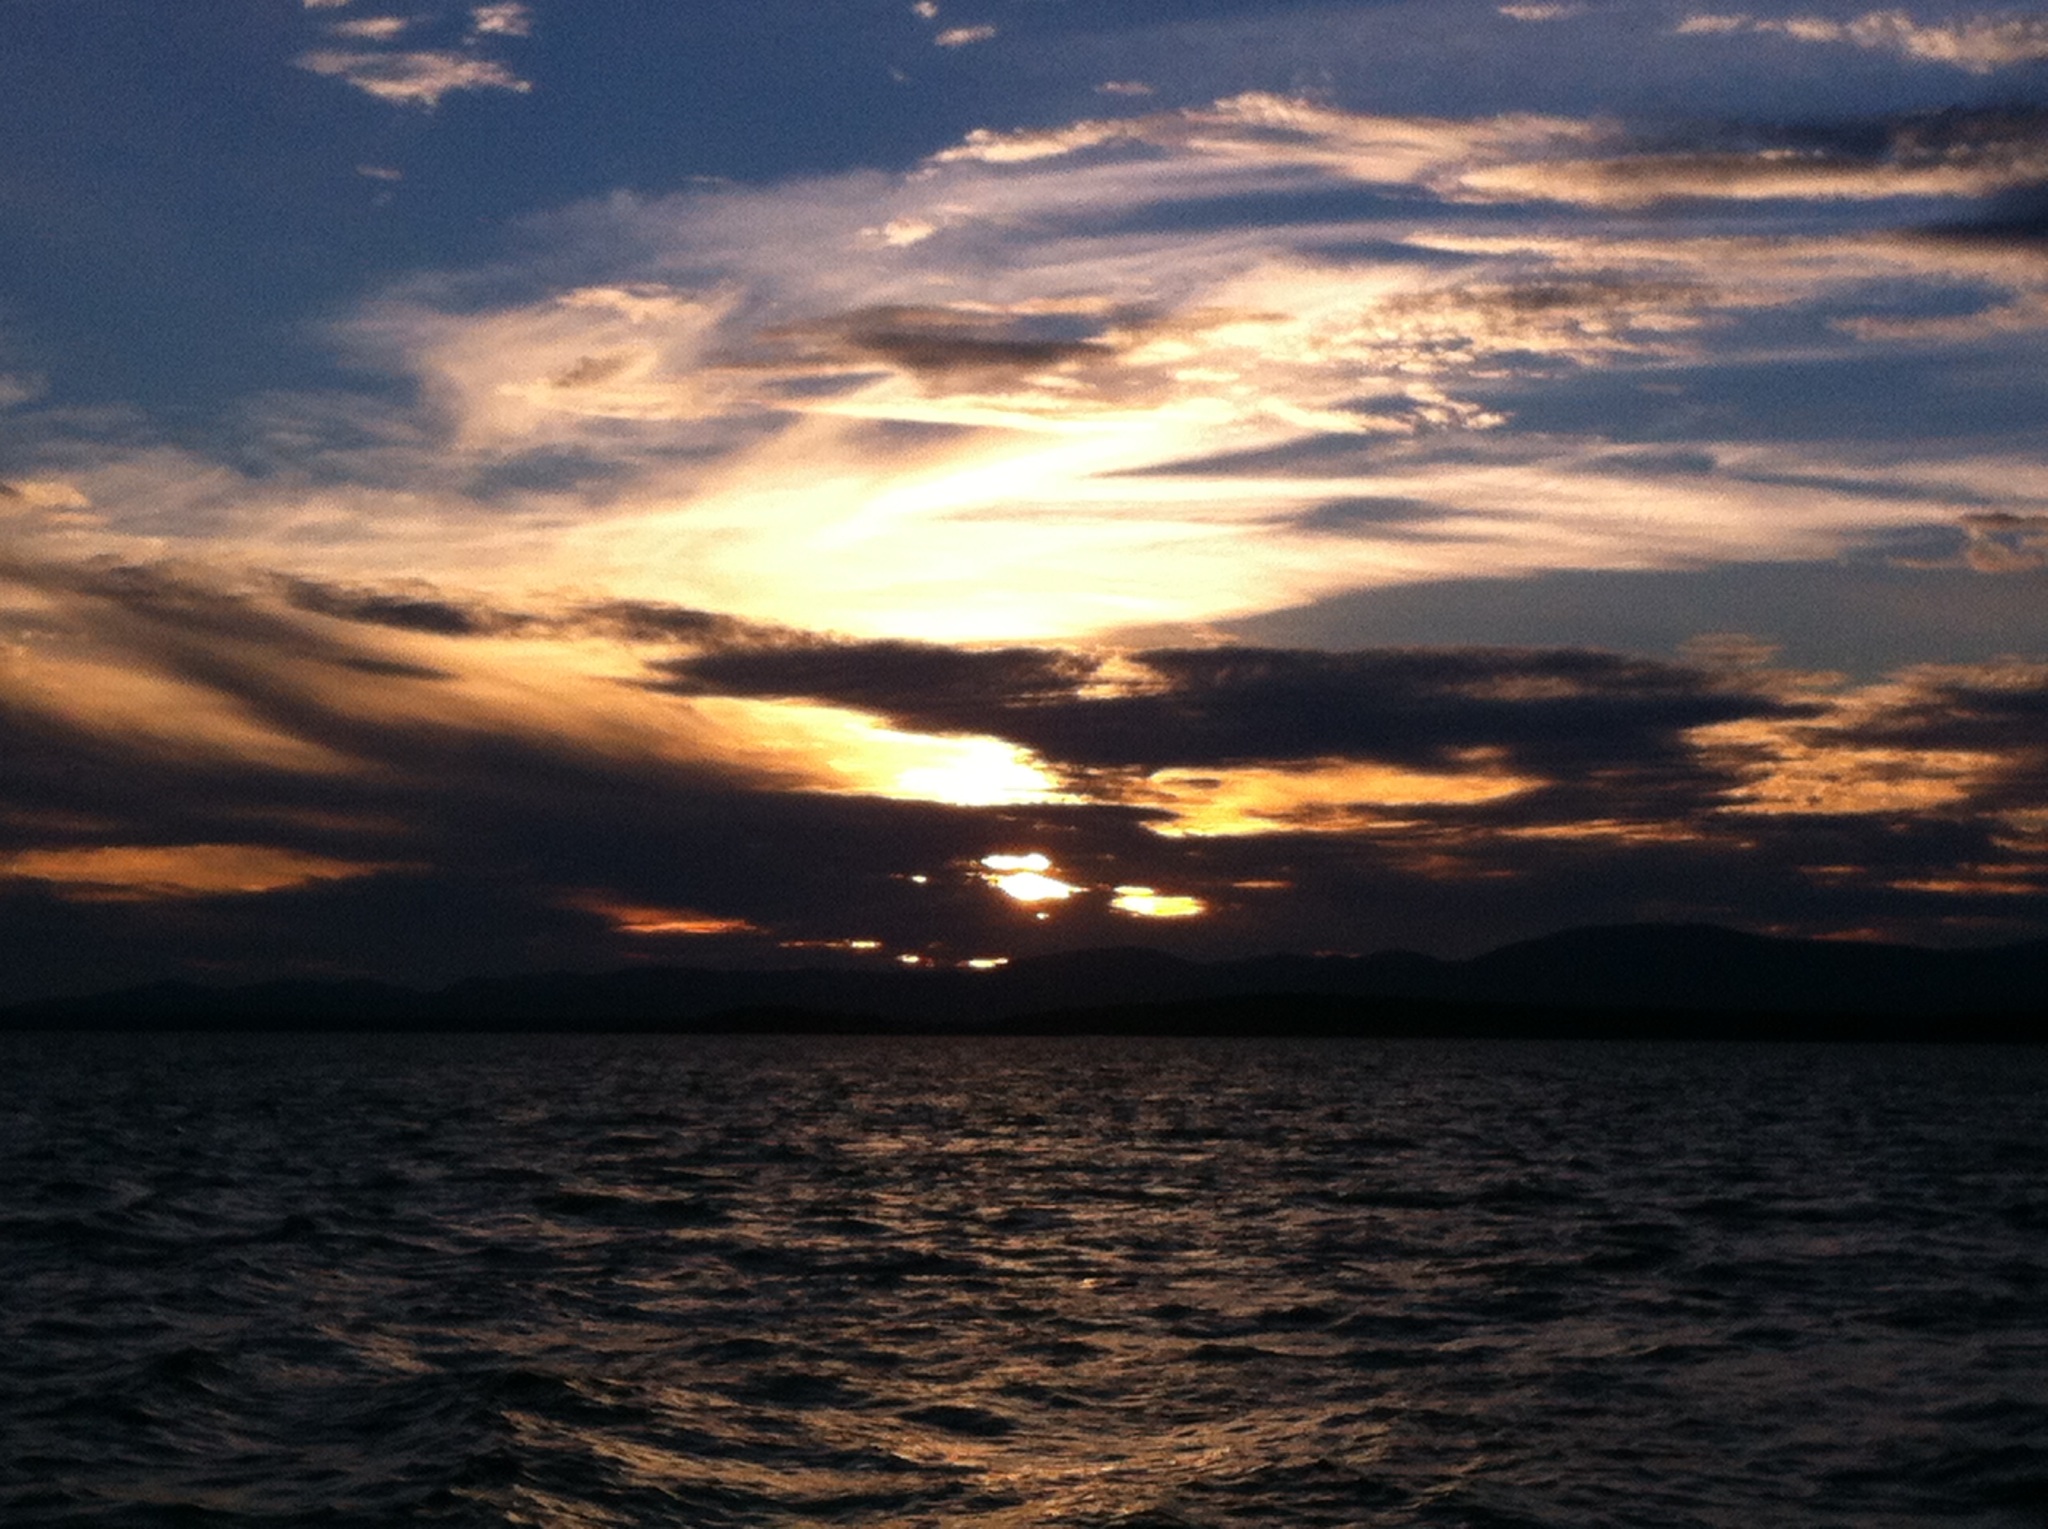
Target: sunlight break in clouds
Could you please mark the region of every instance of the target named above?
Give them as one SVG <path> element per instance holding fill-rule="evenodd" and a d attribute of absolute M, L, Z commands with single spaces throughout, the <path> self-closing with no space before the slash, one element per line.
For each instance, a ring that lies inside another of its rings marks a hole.
<path fill-rule="evenodd" d="M 993 854 L 983 857 L 980 863 L 985 868 L 984 881 L 1013 900 L 1028 905 L 1063 902 L 1080 892 L 1082 888 L 1047 874 L 1053 867 L 1047 856 L 1035 852 L 1021 855 Z"/>

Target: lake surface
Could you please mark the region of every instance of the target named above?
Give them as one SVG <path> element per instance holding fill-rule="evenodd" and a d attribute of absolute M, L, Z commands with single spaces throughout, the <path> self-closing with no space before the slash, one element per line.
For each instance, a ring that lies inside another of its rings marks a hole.
<path fill-rule="evenodd" d="M 15 1525 L 1415 1525 L 1480 1526 L 2041 1525 L 2048 1522 L 2048 1050 L 1382 1043 L 471 1037 L 0 1037 L 0 1524 Z"/>

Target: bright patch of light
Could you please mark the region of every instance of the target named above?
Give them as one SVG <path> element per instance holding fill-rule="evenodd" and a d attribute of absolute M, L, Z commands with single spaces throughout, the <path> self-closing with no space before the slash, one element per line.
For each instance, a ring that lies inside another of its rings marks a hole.
<path fill-rule="evenodd" d="M 983 857 L 981 864 L 991 870 L 1002 872 L 1020 871 L 1045 872 L 1051 870 L 1051 863 L 1048 857 L 1039 853 L 1029 853 L 1021 855 L 994 854 Z"/>
<path fill-rule="evenodd" d="M 1236 836 L 1272 833 L 1354 833 L 1392 825 L 1398 819 L 1387 810 L 1398 807 L 1466 805 L 1500 800 L 1540 786 L 1540 779 L 1510 773 L 1498 759 L 1474 757 L 1464 771 L 1419 771 L 1353 761 L 1327 760 L 1289 767 L 1251 766 L 1217 772 L 1155 771 L 1131 797 L 1135 802 L 1168 808 L 1174 816 L 1148 826 L 1163 836 Z"/>
<path fill-rule="evenodd" d="M 1112 908 L 1132 915 L 1155 918 L 1180 918 L 1197 916 L 1207 911 L 1205 903 L 1195 897 L 1183 895 L 1161 895 L 1148 886 L 1118 886 L 1111 902 Z"/>
<path fill-rule="evenodd" d="M 980 971 L 996 969 L 1008 965 L 1009 957 L 983 957 L 981 958 L 970 958 L 963 963 L 967 968 Z"/>
<path fill-rule="evenodd" d="M 1062 900 L 1069 898 L 1079 889 L 1071 884 L 1031 871 L 1019 871 L 991 878 L 991 884 L 1016 901 L 1028 903 Z"/>
<path fill-rule="evenodd" d="M 703 727 L 690 741 L 698 749 L 729 750 L 736 766 L 793 775 L 824 791 L 962 806 L 997 806 L 1076 801 L 1028 750 L 996 737 L 921 734 L 882 727 L 868 714 L 805 702 L 709 696 L 692 699 L 689 716 Z"/>
<path fill-rule="evenodd" d="M 944 738 L 884 733 L 892 742 L 917 746 L 930 760 L 897 770 L 892 786 L 880 793 L 901 799 L 930 801 L 961 806 L 991 806 L 1047 801 L 1059 796 L 1055 782 L 1023 749 L 994 737 Z"/>
<path fill-rule="evenodd" d="M 1020 854 L 1000 853 L 984 856 L 980 863 L 985 869 L 982 879 L 1014 900 L 1026 903 L 1035 903 L 1066 900 L 1082 888 L 1046 874 L 1052 869 L 1052 861 L 1044 853 L 1028 852 Z"/>

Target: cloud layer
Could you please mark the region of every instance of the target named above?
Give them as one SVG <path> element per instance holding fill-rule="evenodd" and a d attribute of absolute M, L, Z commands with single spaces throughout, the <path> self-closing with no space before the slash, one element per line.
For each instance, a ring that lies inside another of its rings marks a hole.
<path fill-rule="evenodd" d="M 373 304 L 337 331 L 355 361 L 408 378 L 423 403 L 411 412 L 308 400 L 268 405 L 265 471 L 52 447 L 37 471 L 67 468 L 117 555 L 160 555 L 177 536 L 344 580 L 396 568 L 508 589 L 577 582 L 617 593 L 876 635 L 1000 641 L 1234 618 L 1359 590 L 1447 578 L 1823 558 L 1891 536 L 2041 513 L 2048 487 L 2023 448 L 1982 427 L 2038 406 L 2038 378 L 2014 364 L 2048 319 L 2048 273 L 1999 210 L 2048 172 L 2048 118 L 2016 107 L 1793 129 L 1732 126 L 1678 147 L 1610 121 L 1380 118 L 1267 95 L 967 139 L 914 169 L 572 208 L 533 227 L 538 255 L 521 266 L 425 280 Z M 1910 461 L 1878 421 L 1900 404 L 1916 413 Z M 1807 379 L 1789 409 L 1759 401 L 1793 375 Z"/>
<path fill-rule="evenodd" d="M 2025 932 L 2048 870 L 2048 665 L 1920 666 L 1869 686 L 1786 671 L 1737 643 L 1680 664 L 1592 651 L 979 648 L 838 639 L 680 608 L 577 603 L 513 613 L 426 587 L 233 586 L 188 570 L 14 564 L 3 586 L 9 647 L 0 707 L 11 762 L 0 810 L 0 879 L 15 992 L 78 981 L 55 935 L 121 952 L 93 975 L 374 970 L 436 980 L 470 969 L 657 959 L 966 959 L 1133 938 L 1128 921 L 1172 915 L 1144 935 L 1207 949 L 1471 947 L 1573 920 L 1685 914 L 1791 931 L 1966 938 Z M 1005 759 L 1039 772 L 1043 788 L 976 803 L 947 792 Z M 985 862 L 1006 855 L 1069 890 L 1052 902 L 1000 884 Z"/>

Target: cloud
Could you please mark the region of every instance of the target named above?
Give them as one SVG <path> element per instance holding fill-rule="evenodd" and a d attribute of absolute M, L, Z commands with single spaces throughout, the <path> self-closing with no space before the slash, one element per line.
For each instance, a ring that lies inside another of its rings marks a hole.
<path fill-rule="evenodd" d="M 73 484 L 60 480 L 19 479 L 12 482 L 0 482 L 0 498 L 10 501 L 22 509 L 61 512 L 90 510 L 90 499 Z"/>
<path fill-rule="evenodd" d="M 1335 653 L 1238 647 L 1138 650 L 1116 663 L 1059 650 L 959 649 L 941 645 L 843 642 L 725 648 L 656 665 L 664 687 L 686 694 L 714 693 L 808 699 L 875 710 L 905 730 L 998 734 L 1065 768 L 1153 773 L 1171 767 L 1211 768 L 1353 760 L 1418 770 L 1455 770 L 1476 760 L 1545 777 L 1660 768 L 1685 752 L 1679 737 L 1689 729 L 1733 720 L 1800 713 L 1775 695 L 1691 668 L 1594 652 L 1481 649 Z"/>
<path fill-rule="evenodd" d="M 1929 23 L 1918 22 L 1905 10 L 1870 11 L 1844 22 L 1813 15 L 1757 19 L 1746 14 L 1699 13 L 1686 18 L 1675 28 L 1679 35 L 1726 35 L 1737 32 L 1772 33 L 1809 43 L 1843 43 L 1896 54 L 1917 61 L 1944 64 L 1976 74 L 1988 74 L 2007 67 L 2048 59 L 2048 20 L 2025 14 L 1987 14 Z"/>
<path fill-rule="evenodd" d="M 877 362 L 918 377 L 955 382 L 963 380 L 994 383 L 1106 356 L 1112 345 L 1100 337 L 1063 338 L 1031 332 L 1034 315 L 932 306 L 914 307 L 905 305 L 836 315 L 825 324 L 764 330 L 763 338 L 794 343 L 826 366 L 837 363 L 858 367 Z"/>
<path fill-rule="evenodd" d="M 1587 7 L 1582 4 L 1560 3 L 1541 3 L 1537 4 L 1504 4 L 1496 7 L 1499 14 L 1512 20 L 1533 23 L 1554 21 L 1573 18 L 1585 14 Z"/>
<path fill-rule="evenodd" d="M 532 12 L 529 6 L 509 0 L 505 2 L 473 6 L 470 11 L 470 27 L 472 34 L 523 37 L 531 35 L 533 28 Z"/>
<path fill-rule="evenodd" d="M 1546 199 L 1625 209 L 1677 198 L 1738 200 L 1789 199 L 1827 202 L 1914 196 L 1977 198 L 2035 184 L 2048 175 L 2048 133 L 2038 112 L 1989 110 L 1948 112 L 1895 119 L 1874 136 L 1867 124 L 1833 135 L 1809 130 L 1761 134 L 1763 142 L 1706 151 L 1627 153 L 1590 158 L 1549 158 L 1482 166 L 1460 173 L 1457 184 L 1465 191 L 1490 197 Z"/>
<path fill-rule="evenodd" d="M 1625 208 L 1675 198 L 1840 200 L 1916 196 L 1979 197 L 2036 183 L 2048 175 L 2048 142 L 2038 114 L 2024 110 L 1962 110 L 1902 117 L 1884 125 L 1874 146 L 1869 123 L 1832 136 L 1809 129 L 1755 128 L 1726 146 L 1654 150 L 1635 144 L 1618 124 L 1520 115 L 1462 121 L 1355 114 L 1300 100 L 1252 93 L 1202 108 L 1009 132 L 978 130 L 933 161 L 1016 165 L 1102 151 L 1161 150 L 1187 162 L 1317 171 L 1360 183 L 1410 186 L 1453 201 L 1543 199 Z"/>
<path fill-rule="evenodd" d="M 1051 129 L 975 130 L 960 144 L 932 156 L 934 164 L 968 161 L 1011 164 L 1064 156 L 1107 145 L 1165 150 L 1194 160 L 1273 169 L 1313 167 L 1367 183 L 1428 185 L 1448 182 L 1462 165 L 1613 137 L 1611 125 L 1525 115 L 1460 120 L 1353 113 L 1301 98 L 1251 91 L 1199 108 L 1074 123 Z"/>
<path fill-rule="evenodd" d="M 395 867 L 345 861 L 255 844 L 183 844 L 179 845 L 102 845 L 18 851 L 7 858 L 4 876 L 6 880 L 49 883 L 77 900 L 150 902 L 164 899 L 266 893 L 322 881 L 369 875 Z"/>
<path fill-rule="evenodd" d="M 437 50 L 378 53 L 319 49 L 302 54 L 294 61 L 298 67 L 323 76 L 337 78 L 383 101 L 432 109 L 449 93 L 476 90 L 503 90 L 523 94 L 533 87 L 501 63 L 464 54 Z"/>
<path fill-rule="evenodd" d="M 1961 517 L 1968 539 L 1963 555 L 1966 565 L 1980 572 L 1995 573 L 2031 572 L 2048 566 L 2048 514 L 2021 515 L 2004 512 L 1985 512 Z"/>
<path fill-rule="evenodd" d="M 1911 667 L 1871 692 L 1863 704 L 1845 710 L 1835 727 L 1843 741 L 1862 746 L 1916 749 L 1935 755 L 1977 755 L 2011 807 L 2019 808 L 2040 827 L 2048 827 L 2040 794 L 2048 784 L 2048 664 L 2038 660 L 2011 659 L 1974 665 L 1928 663 Z"/>
<path fill-rule="evenodd" d="M 328 28 L 331 35 L 349 39 L 372 41 L 387 41 L 404 33 L 413 24 L 410 18 L 385 16 L 360 18 L 332 23 Z"/>
<path fill-rule="evenodd" d="M 947 48 L 957 48 L 987 41 L 998 35 L 995 25 L 981 24 L 977 25 L 948 28 L 936 34 L 933 40 L 936 46 Z"/>
<path fill-rule="evenodd" d="M 304 579 L 289 579 L 283 582 L 286 599 L 296 609 L 359 623 L 448 636 L 462 636 L 509 630 L 525 624 L 519 616 L 446 600 L 430 586 L 421 585 L 409 590 L 344 588 Z"/>

